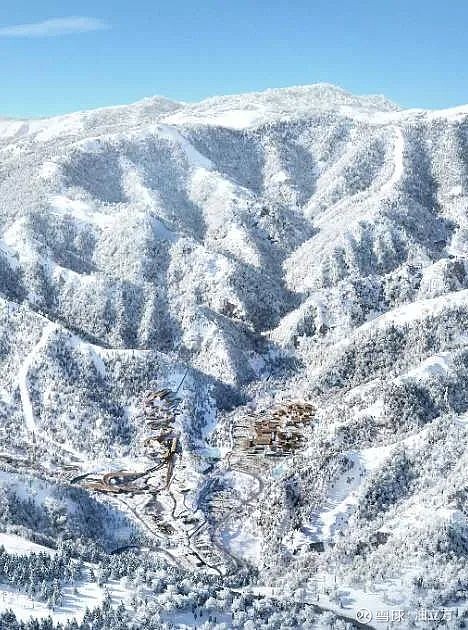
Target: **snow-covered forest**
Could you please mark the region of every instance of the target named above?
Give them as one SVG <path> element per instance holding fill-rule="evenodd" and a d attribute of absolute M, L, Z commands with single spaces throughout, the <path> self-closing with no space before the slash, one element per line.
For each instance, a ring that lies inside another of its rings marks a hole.
<path fill-rule="evenodd" d="M 468 616 L 468 106 L 444 111 L 402 110 L 381 96 L 357 97 L 331 85 L 320 84 L 181 104 L 156 97 L 134 104 L 41 120 L 0 120 L 0 629 L 69 630 L 180 628 L 354 628 L 358 609 L 369 608 L 375 618 L 366 627 L 387 628 L 384 611 L 403 611 L 399 627 L 462 628 Z"/>

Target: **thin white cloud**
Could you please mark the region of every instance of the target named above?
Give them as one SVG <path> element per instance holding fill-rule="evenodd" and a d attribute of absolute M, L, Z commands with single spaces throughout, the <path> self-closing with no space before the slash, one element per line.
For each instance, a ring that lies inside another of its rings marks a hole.
<path fill-rule="evenodd" d="M 0 27 L 0 37 L 19 37 L 34 38 L 49 37 L 105 30 L 110 27 L 100 19 L 87 17 L 68 17 L 66 18 L 49 19 L 41 22 Z"/>

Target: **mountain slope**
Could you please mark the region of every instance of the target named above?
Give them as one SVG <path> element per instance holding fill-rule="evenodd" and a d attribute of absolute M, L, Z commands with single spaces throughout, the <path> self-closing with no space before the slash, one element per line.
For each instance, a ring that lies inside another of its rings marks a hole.
<path fill-rule="evenodd" d="M 0 179 L 1 433 L 4 452 L 37 463 L 25 467 L 29 474 L 63 479 L 63 467 L 73 464 L 81 474 L 149 465 L 139 409 L 145 390 L 163 387 L 178 391 L 185 404 L 178 427 L 184 454 L 176 469 L 180 485 L 209 526 L 205 540 L 192 543 L 199 551 L 208 546 L 228 572 L 254 564 L 267 588 L 278 585 L 286 567 L 292 576 L 289 584 L 310 593 L 315 579 L 329 580 L 331 567 L 343 589 L 379 586 L 389 595 L 391 579 L 403 584 L 403 606 L 466 606 L 467 552 L 466 456 L 468 281 L 468 107 L 445 111 L 401 110 L 382 97 L 357 97 L 331 85 L 318 85 L 215 98 L 191 105 L 154 97 L 137 104 L 35 121 L 0 120 Z M 316 409 L 301 426 L 300 448 L 290 446 L 291 427 L 270 429 L 287 435 L 278 459 L 246 451 L 244 432 L 255 431 L 260 442 L 261 423 L 280 405 L 306 400 Z M 129 505 L 116 505 L 133 523 L 136 537 L 147 534 L 148 512 L 131 496 Z M 161 501 L 176 531 L 179 523 L 163 494 Z M 174 537 L 161 545 L 174 554 Z"/>

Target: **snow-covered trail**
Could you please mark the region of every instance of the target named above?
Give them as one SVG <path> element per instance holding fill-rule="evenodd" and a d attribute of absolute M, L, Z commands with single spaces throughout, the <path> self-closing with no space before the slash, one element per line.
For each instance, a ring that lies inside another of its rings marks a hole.
<path fill-rule="evenodd" d="M 42 431 L 37 425 L 35 417 L 28 384 L 29 373 L 33 365 L 35 360 L 46 346 L 50 338 L 57 329 L 58 331 L 58 325 L 48 321 L 43 330 L 40 339 L 30 352 L 26 357 L 18 373 L 18 386 L 23 410 L 23 414 L 26 428 L 34 442 Z M 60 450 L 77 459 L 82 462 L 87 462 L 81 453 L 70 447 L 56 441 L 48 436 L 47 441 L 50 445 L 54 445 Z"/>
<path fill-rule="evenodd" d="M 320 509 L 312 513 L 311 521 L 306 527 L 312 540 L 325 543 L 333 540 L 336 534 L 345 527 L 351 513 L 357 504 L 362 481 L 367 473 L 363 457 L 358 451 L 346 454 L 352 465 L 351 469 L 345 472 L 330 482 L 329 491 Z"/>
<path fill-rule="evenodd" d="M 44 328 L 38 342 L 27 356 L 24 361 L 18 373 L 18 383 L 22 405 L 24 418 L 26 427 L 29 433 L 33 436 L 37 433 L 37 425 L 34 417 L 34 413 L 28 385 L 28 380 L 29 372 L 36 358 L 45 347 L 50 337 L 57 328 L 56 324 L 49 322 Z"/>
<path fill-rule="evenodd" d="M 332 542 L 337 534 L 345 528 L 350 517 L 358 505 L 364 485 L 370 475 L 383 466 L 394 450 L 401 446 L 411 449 L 417 446 L 424 438 L 428 430 L 428 426 L 419 431 L 389 445 L 365 448 L 357 451 L 350 451 L 343 453 L 352 464 L 350 469 L 340 474 L 330 481 L 327 493 L 318 509 L 313 512 L 309 523 L 306 523 L 305 528 L 312 541 L 325 543 Z M 458 419 L 457 424 L 462 424 Z"/>
<path fill-rule="evenodd" d="M 329 485 L 329 491 L 320 509 L 312 513 L 311 522 L 305 526 L 313 541 L 326 543 L 334 540 L 335 536 L 346 526 L 348 520 L 358 503 L 363 483 L 372 472 L 382 465 L 395 445 L 379 447 L 367 448 L 360 451 L 352 451 L 344 454 L 352 464 L 351 468 L 332 480 Z"/>
<path fill-rule="evenodd" d="M 380 192 L 384 195 L 390 193 L 399 182 L 403 176 L 404 172 L 404 153 L 405 143 L 403 133 L 401 127 L 394 127 L 394 134 L 393 153 L 394 151 L 393 161 L 394 167 L 392 175 L 382 187 Z"/>

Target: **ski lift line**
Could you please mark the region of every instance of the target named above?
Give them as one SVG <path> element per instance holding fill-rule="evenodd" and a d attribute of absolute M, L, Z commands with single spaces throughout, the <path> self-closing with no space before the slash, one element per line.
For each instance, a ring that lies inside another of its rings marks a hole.
<path fill-rule="evenodd" d="M 185 371 L 184 375 L 176 390 L 175 389 L 175 394 L 177 394 L 182 386 L 184 382 L 189 371 L 189 367 L 187 367 Z"/>

